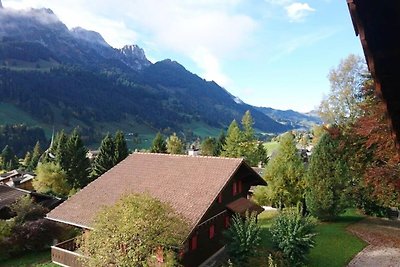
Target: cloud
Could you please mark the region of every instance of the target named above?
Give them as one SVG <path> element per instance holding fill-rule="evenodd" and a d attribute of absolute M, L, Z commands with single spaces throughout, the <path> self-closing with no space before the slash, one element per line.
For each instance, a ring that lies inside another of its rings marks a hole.
<path fill-rule="evenodd" d="M 295 2 L 297 3 L 293 3 L 285 7 L 287 14 L 287 15 L 293 23 L 294 22 L 302 21 L 305 17 L 309 15 L 310 13 L 315 12 L 315 9 L 311 8 L 308 3 L 301 3 Z"/>
<path fill-rule="evenodd" d="M 220 63 L 217 58 L 213 55 L 205 48 L 198 48 L 192 56 L 192 58 L 196 63 L 203 71 L 203 72 L 202 76 L 207 80 L 213 80 L 217 82 L 220 86 L 227 87 L 231 82 L 231 81 L 222 71 L 220 65 Z"/>
<path fill-rule="evenodd" d="M 315 9 L 311 7 L 308 3 L 295 2 L 294 0 L 265 0 L 265 2 L 271 5 L 276 6 L 282 7 L 286 11 L 286 15 L 292 23 L 293 22 L 300 22 L 304 20 L 307 16 L 316 11 Z"/>

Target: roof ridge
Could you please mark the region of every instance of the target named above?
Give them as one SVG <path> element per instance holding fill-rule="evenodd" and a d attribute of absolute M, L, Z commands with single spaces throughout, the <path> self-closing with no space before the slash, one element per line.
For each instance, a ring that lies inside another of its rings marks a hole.
<path fill-rule="evenodd" d="M 132 154 L 150 155 L 154 155 L 171 156 L 178 157 L 197 158 L 213 158 L 220 159 L 239 160 L 244 160 L 244 158 L 242 157 L 237 158 L 231 157 L 213 156 L 205 156 L 201 155 L 193 156 L 185 154 L 175 154 L 161 153 L 143 152 L 133 152 Z"/>

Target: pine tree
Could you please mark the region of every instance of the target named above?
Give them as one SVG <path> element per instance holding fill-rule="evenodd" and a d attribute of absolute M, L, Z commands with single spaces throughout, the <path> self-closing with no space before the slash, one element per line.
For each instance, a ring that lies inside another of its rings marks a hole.
<path fill-rule="evenodd" d="M 27 166 L 27 170 L 31 171 L 35 170 L 38 164 L 40 158 L 42 154 L 40 143 L 39 140 L 35 145 L 35 146 L 31 155 L 31 159 L 28 165 Z"/>
<path fill-rule="evenodd" d="M 161 133 L 159 131 L 153 140 L 152 145 L 150 151 L 152 153 L 167 153 L 167 150 L 166 143 Z"/>
<path fill-rule="evenodd" d="M 72 188 L 77 189 L 82 188 L 87 185 L 89 181 L 88 177 L 90 172 L 90 162 L 87 156 L 87 148 L 85 147 L 77 130 L 75 129 L 71 134 L 68 139 L 65 147 L 67 156 L 69 160 L 66 164 L 64 171 L 66 172 L 68 181 Z"/>
<path fill-rule="evenodd" d="M 221 154 L 222 156 L 229 157 L 237 158 L 242 156 L 241 149 L 243 138 L 242 134 L 236 121 L 237 120 L 233 120 L 228 129 L 227 134 L 225 141 L 225 145 L 223 145 L 223 150 Z"/>
<path fill-rule="evenodd" d="M 15 169 L 17 169 L 19 166 L 18 159 L 15 155 L 12 149 L 7 144 L 2 151 L 1 155 L 2 169 L 9 171 Z"/>
<path fill-rule="evenodd" d="M 26 153 L 24 158 L 23 165 L 24 165 L 27 170 L 28 168 L 28 167 L 30 164 L 32 157 L 32 155 L 30 151 L 26 151 L 28 152 Z"/>
<path fill-rule="evenodd" d="M 107 134 L 102 141 L 99 149 L 99 153 L 97 157 L 95 159 L 93 163 L 92 170 L 92 178 L 96 178 L 98 177 L 113 167 L 115 162 L 115 144 L 113 138 L 110 134 Z"/>
<path fill-rule="evenodd" d="M 202 142 L 201 147 L 201 154 L 204 156 L 216 156 L 216 149 L 217 143 L 216 139 L 211 137 L 208 137 Z"/>
<path fill-rule="evenodd" d="M 183 154 L 183 144 L 181 140 L 176 134 L 177 133 L 174 133 L 167 139 L 166 144 L 167 148 L 167 152 L 171 154 Z"/>
<path fill-rule="evenodd" d="M 224 131 L 222 130 L 217 140 L 216 146 L 215 149 L 215 156 L 220 156 L 223 150 L 223 147 L 226 143 L 226 136 Z"/>
<path fill-rule="evenodd" d="M 114 163 L 115 165 L 122 161 L 124 159 L 129 155 L 129 152 L 125 138 L 125 137 L 122 131 L 117 131 L 114 139 L 115 147 L 115 154 Z"/>
<path fill-rule="evenodd" d="M 266 168 L 265 174 L 265 178 L 268 183 L 267 197 L 269 200 L 280 208 L 294 206 L 304 198 L 305 183 L 304 178 L 304 166 L 301 158 L 296 148 L 294 141 L 294 137 L 291 133 L 287 133 L 281 137 L 280 146 L 276 156 L 271 159 Z"/>
<path fill-rule="evenodd" d="M 346 190 L 349 179 L 349 171 L 346 163 L 342 158 L 338 146 L 338 141 L 332 138 L 330 134 L 326 133 L 321 138 L 318 144 L 314 149 L 308 169 L 307 176 L 307 185 L 306 200 L 307 206 L 311 214 L 321 219 L 331 219 L 337 216 L 344 210 L 346 203 Z"/>
<path fill-rule="evenodd" d="M 253 128 L 254 122 L 254 121 L 249 110 L 247 110 L 242 118 L 243 136 L 244 141 L 249 142 L 251 142 L 255 140 L 255 132 Z"/>

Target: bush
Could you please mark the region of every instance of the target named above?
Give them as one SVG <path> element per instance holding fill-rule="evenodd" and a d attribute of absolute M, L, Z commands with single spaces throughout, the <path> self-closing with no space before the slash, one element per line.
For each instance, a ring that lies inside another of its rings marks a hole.
<path fill-rule="evenodd" d="M 226 239 L 226 246 L 227 252 L 234 266 L 244 266 L 248 262 L 249 258 L 255 254 L 256 249 L 260 244 L 261 239 L 260 236 L 260 228 L 257 222 L 256 218 L 256 214 L 246 214 L 246 218 L 242 218 L 239 214 L 235 214 L 232 219 L 232 224 L 230 228 L 223 233 Z"/>
<path fill-rule="evenodd" d="M 274 246 L 283 253 L 284 257 L 288 262 L 288 266 L 302 266 L 307 260 L 307 255 L 312 247 L 314 246 L 315 242 L 314 238 L 316 234 L 315 231 L 316 222 L 314 218 L 307 216 L 303 217 L 299 212 L 292 210 L 288 211 L 283 211 L 274 221 L 270 229 Z"/>

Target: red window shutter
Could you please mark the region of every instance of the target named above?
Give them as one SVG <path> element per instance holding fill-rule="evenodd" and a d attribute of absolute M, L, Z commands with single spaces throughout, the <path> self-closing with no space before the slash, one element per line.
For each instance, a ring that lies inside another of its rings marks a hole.
<path fill-rule="evenodd" d="M 209 238 L 212 239 L 214 238 L 215 234 L 215 226 L 213 225 L 211 225 L 209 229 Z"/>
<path fill-rule="evenodd" d="M 233 196 L 235 196 L 237 193 L 237 185 L 236 180 L 233 184 L 232 191 Z"/>
<path fill-rule="evenodd" d="M 197 241 L 197 235 L 193 235 L 195 236 L 192 236 L 191 241 L 191 250 L 196 250 L 197 248 L 197 244 L 198 246 Z"/>
<path fill-rule="evenodd" d="M 238 192 L 241 193 L 242 193 L 242 182 L 240 179 L 238 182 Z"/>
<path fill-rule="evenodd" d="M 222 203 L 222 195 L 221 192 L 218 196 L 218 203 Z"/>
<path fill-rule="evenodd" d="M 229 216 L 225 216 L 225 223 L 224 221 L 225 228 L 228 228 L 230 225 L 230 217 Z"/>

